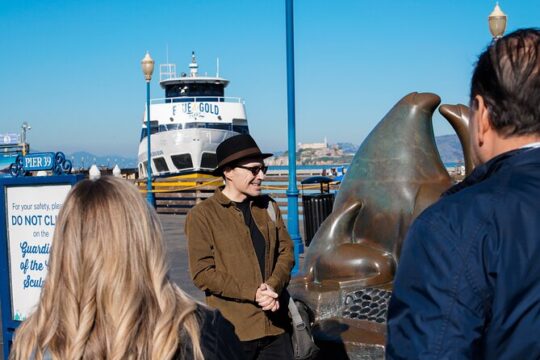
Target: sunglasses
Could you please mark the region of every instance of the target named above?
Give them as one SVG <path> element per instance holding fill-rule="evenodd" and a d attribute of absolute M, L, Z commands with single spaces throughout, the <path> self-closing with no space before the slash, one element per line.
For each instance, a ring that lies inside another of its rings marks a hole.
<path fill-rule="evenodd" d="M 256 166 L 250 167 L 237 165 L 236 167 L 248 170 L 252 173 L 253 176 L 257 176 L 261 170 L 264 173 L 262 174 L 266 174 L 268 167 L 264 165 L 262 166 Z"/>

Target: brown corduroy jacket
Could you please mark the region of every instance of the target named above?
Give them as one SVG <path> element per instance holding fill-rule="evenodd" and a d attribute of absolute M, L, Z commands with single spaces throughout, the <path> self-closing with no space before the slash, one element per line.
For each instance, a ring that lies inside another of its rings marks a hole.
<path fill-rule="evenodd" d="M 205 292 L 207 304 L 220 310 L 224 317 L 232 323 L 240 340 L 245 341 L 283 333 L 291 325 L 287 310 L 288 300 L 287 295 L 282 293 L 289 281 L 291 270 L 294 264 L 293 245 L 282 219 L 278 208 L 269 196 L 258 196 L 251 201 L 252 216 L 266 243 L 264 280 L 262 277 L 249 229 L 245 224 L 241 210 L 218 189 L 214 195 L 193 208 L 187 216 L 185 230 L 187 236 L 190 271 L 195 285 Z M 274 313 L 262 310 L 255 301 L 256 289 L 264 282 L 271 286 L 280 296 L 280 309 Z M 276 222 L 271 220 L 267 210 L 267 206 L 274 206 L 276 214 Z"/>

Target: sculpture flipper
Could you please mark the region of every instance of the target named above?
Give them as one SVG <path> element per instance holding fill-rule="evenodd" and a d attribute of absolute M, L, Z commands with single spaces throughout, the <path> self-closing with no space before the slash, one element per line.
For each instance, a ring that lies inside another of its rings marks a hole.
<path fill-rule="evenodd" d="M 318 257 L 321 253 L 325 253 L 329 251 L 335 246 L 344 243 L 348 243 L 352 241 L 353 232 L 353 228 L 355 220 L 361 212 L 363 205 L 362 201 L 355 201 L 344 207 L 344 211 L 338 212 L 334 211 L 321 225 L 314 237 L 310 246 L 310 250 L 306 255 L 303 266 L 302 273 L 308 276 L 308 278 L 313 279 L 313 268 Z"/>
<path fill-rule="evenodd" d="M 465 174 L 468 176 L 473 170 L 475 165 L 473 161 L 469 131 L 468 131 L 470 116 L 470 109 L 466 106 L 462 104 L 451 105 L 445 104 L 439 107 L 439 111 L 442 116 L 446 118 L 456 132 L 460 141 L 462 148 L 464 157 L 465 169 Z"/>

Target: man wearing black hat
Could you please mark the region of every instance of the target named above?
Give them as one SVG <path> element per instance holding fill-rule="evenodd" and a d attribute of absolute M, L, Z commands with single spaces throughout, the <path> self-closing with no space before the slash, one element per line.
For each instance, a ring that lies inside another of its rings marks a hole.
<path fill-rule="evenodd" d="M 273 154 L 262 153 L 251 136 L 243 134 L 226 139 L 218 146 L 216 152 L 218 166 L 214 173 L 223 177 L 226 186 L 221 190 L 217 189 L 213 196 L 193 208 L 187 216 L 185 229 L 188 241 L 190 271 L 195 285 L 205 292 L 207 304 L 218 309 L 234 326 L 248 359 L 293 359 L 292 348 L 288 332 L 290 321 L 287 310 L 288 299 L 284 290 L 290 279 L 290 273 L 294 264 L 293 245 L 280 214 L 279 208 L 269 196 L 261 195 L 261 185 L 267 169 L 263 160 Z M 274 222 L 269 213 L 275 213 Z"/>

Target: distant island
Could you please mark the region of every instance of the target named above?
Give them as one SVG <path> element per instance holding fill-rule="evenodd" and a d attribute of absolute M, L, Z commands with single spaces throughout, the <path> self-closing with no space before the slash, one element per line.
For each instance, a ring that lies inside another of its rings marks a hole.
<path fill-rule="evenodd" d="M 351 143 L 342 143 L 330 144 L 325 140 L 320 143 L 299 143 L 297 147 L 297 164 L 302 165 L 321 165 L 344 164 L 349 164 L 352 160 L 357 151 L 359 146 Z M 459 163 L 463 162 L 463 154 L 460 142 L 456 135 L 444 135 L 436 137 L 436 142 L 441 158 L 444 163 Z M 276 152 L 276 155 L 268 159 L 267 164 L 270 165 L 283 166 L 288 164 L 288 151 Z"/>

